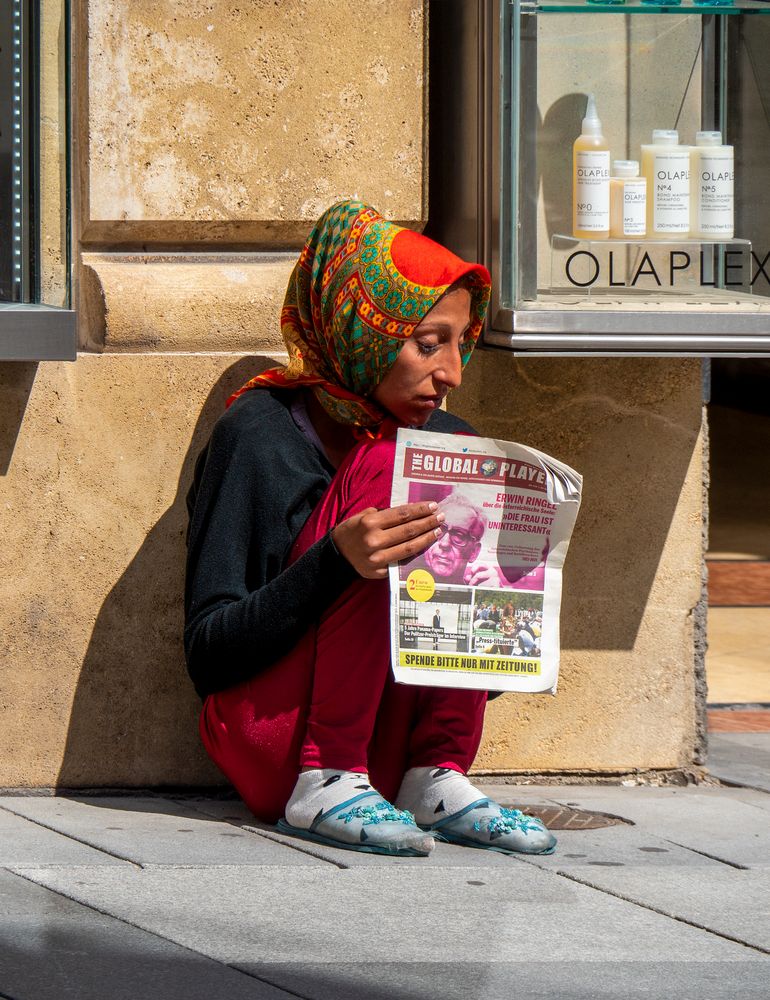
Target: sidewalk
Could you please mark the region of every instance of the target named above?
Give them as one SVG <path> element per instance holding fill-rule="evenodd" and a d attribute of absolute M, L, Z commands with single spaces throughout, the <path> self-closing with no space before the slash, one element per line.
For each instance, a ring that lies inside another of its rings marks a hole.
<path fill-rule="evenodd" d="M 115 797 L 0 796 L 0 996 L 16 1000 L 283 1000 L 485 1000 L 586 998 L 676 1000 L 766 1000 L 770 994 L 770 733 L 712 735 L 713 770 L 735 787 L 484 786 L 507 803 L 574 807 L 619 816 L 628 822 L 603 828 L 561 831 L 556 855 L 543 858 L 510 857 L 440 844 L 430 859 L 391 859 L 323 848 L 292 840 L 256 823 L 236 801 L 147 794 Z"/>

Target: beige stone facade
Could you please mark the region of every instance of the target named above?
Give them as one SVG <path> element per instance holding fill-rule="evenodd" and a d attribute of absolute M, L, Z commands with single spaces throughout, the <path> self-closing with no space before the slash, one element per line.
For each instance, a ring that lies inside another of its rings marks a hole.
<path fill-rule="evenodd" d="M 293 252 L 318 211 L 341 197 L 360 195 L 394 218 L 419 227 L 426 219 L 426 54 L 423 4 L 417 0 L 292 0 L 235 4 L 228 0 L 83 0 L 75 6 L 75 280 L 82 351 L 76 364 L 0 365 L 0 508 L 3 512 L 0 624 L 4 653 L 0 686 L 0 786 L 116 786 L 216 784 L 222 780 L 197 745 L 197 700 L 186 678 L 181 645 L 185 497 L 195 457 L 230 391 L 281 351 L 277 317 Z M 517 360 L 501 352 L 479 352 L 450 405 L 485 433 L 526 441 L 569 462 L 585 474 L 585 499 L 566 569 L 562 674 L 557 697 L 502 696 L 490 709 L 478 767 L 490 771 L 676 769 L 691 765 L 699 747 L 693 614 L 700 598 L 702 449 L 700 363 L 686 360 Z"/>

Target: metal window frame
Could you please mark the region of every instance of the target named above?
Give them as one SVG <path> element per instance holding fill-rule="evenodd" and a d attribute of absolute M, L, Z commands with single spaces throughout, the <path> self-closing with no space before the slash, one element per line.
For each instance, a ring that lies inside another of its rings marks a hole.
<path fill-rule="evenodd" d="M 14 76 L 12 62 L 11 73 L 13 97 L 18 99 L 12 113 L 20 129 L 13 153 L 19 160 L 18 185 L 14 190 L 12 239 L 18 239 L 20 248 L 19 262 L 13 276 L 13 294 L 19 301 L 0 301 L 0 361 L 37 361 L 48 360 L 75 361 L 77 354 L 76 314 L 73 309 L 46 305 L 41 302 L 39 263 L 37 257 L 40 242 L 39 199 L 39 0 L 15 0 L 5 12 L 13 19 L 14 45 L 11 52 L 3 53 L 6 58 L 19 58 L 19 73 Z M 67 274 L 71 275 L 71 259 L 69 213 L 69 192 L 71 188 L 71 164 L 69 115 L 70 101 L 67 93 L 66 150 L 66 238 L 65 245 Z M 69 3 L 65 2 L 64 15 L 66 28 L 65 47 L 66 78 L 64 86 L 69 86 L 70 32 Z"/>

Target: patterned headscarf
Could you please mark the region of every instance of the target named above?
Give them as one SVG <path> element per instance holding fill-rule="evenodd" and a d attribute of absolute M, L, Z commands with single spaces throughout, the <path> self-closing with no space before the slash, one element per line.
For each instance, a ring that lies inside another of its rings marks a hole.
<path fill-rule="evenodd" d="M 462 347 L 462 364 L 466 364 L 479 334 L 488 305 L 491 285 L 489 273 L 482 265 L 467 263 L 425 236 L 386 221 L 376 210 L 354 200 L 335 204 L 320 217 L 307 240 L 290 278 L 281 316 L 281 326 L 289 357 L 288 367 L 270 369 L 253 378 L 228 400 L 228 405 L 242 393 L 258 387 L 289 388 L 310 386 L 327 412 L 338 422 L 368 428 L 380 424 L 387 416 L 370 396 L 394 362 L 404 341 L 452 284 L 463 278 L 471 296 L 470 327 Z"/>

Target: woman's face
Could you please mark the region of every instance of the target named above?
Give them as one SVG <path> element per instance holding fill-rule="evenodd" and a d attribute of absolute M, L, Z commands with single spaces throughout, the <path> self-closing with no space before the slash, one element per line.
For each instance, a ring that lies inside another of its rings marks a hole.
<path fill-rule="evenodd" d="M 460 349 L 470 324 L 471 295 L 466 289 L 458 288 L 445 294 L 416 327 L 411 337 L 405 341 L 394 364 L 372 394 L 373 398 L 401 424 L 421 427 L 441 404 L 448 391 L 461 384 L 462 370 Z"/>

